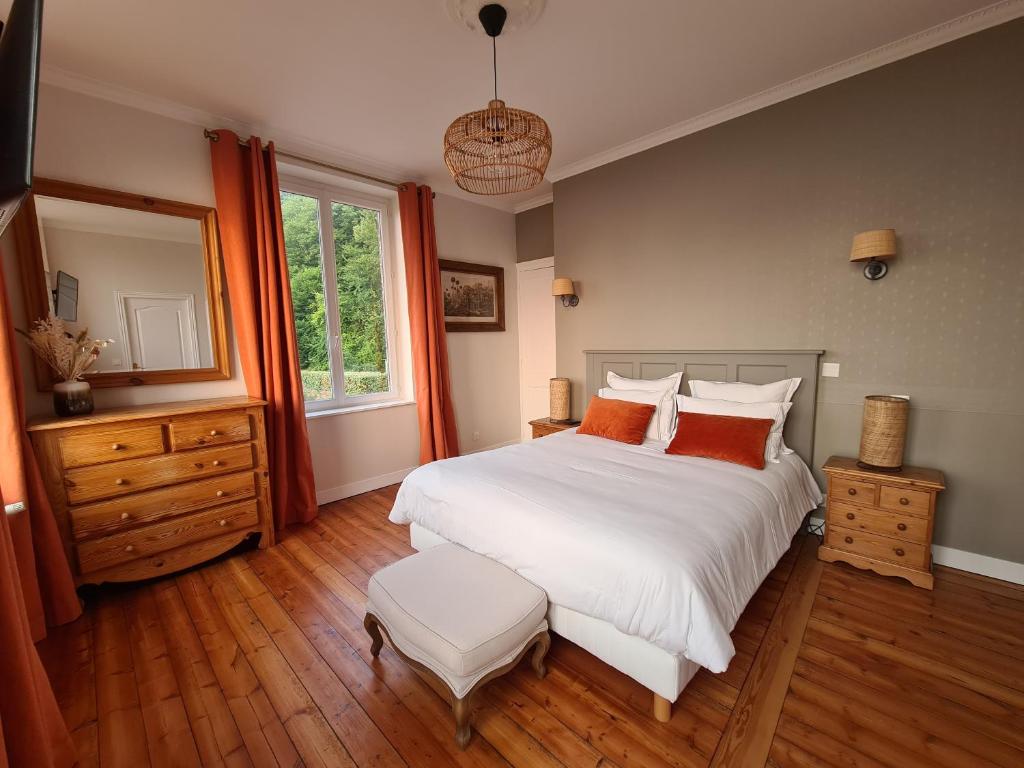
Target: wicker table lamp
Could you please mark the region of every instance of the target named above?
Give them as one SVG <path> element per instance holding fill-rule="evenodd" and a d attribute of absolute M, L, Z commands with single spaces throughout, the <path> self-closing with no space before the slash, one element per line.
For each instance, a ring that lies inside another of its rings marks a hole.
<path fill-rule="evenodd" d="M 553 422 L 565 423 L 571 421 L 570 396 L 570 379 L 560 377 L 550 379 L 550 420 Z"/>
<path fill-rule="evenodd" d="M 909 399 L 884 395 L 870 395 L 865 398 L 861 439 L 858 463 L 863 468 L 898 472 L 902 467 L 909 407 Z"/>

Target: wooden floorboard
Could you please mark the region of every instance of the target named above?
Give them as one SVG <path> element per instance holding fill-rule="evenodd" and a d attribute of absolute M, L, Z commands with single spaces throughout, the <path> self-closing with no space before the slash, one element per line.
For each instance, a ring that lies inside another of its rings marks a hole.
<path fill-rule="evenodd" d="M 406 529 L 387 521 L 397 485 L 324 506 L 315 522 L 287 530 L 273 549 L 244 551 L 183 574 L 146 584 L 94 590 L 81 620 L 52 631 L 39 650 L 84 766 L 375 766 L 380 768 L 584 766 L 594 768 L 811 767 L 1024 766 L 1024 587 L 938 567 L 934 592 L 836 564 L 820 564 L 814 557 L 816 540 L 798 537 L 751 601 L 732 633 L 737 654 L 724 674 L 700 671 L 674 705 L 671 721 L 661 725 L 650 716 L 651 694 L 630 678 L 560 637 L 553 640 L 547 678 L 538 681 L 526 663 L 482 690 L 474 715 L 475 735 L 465 752 L 455 746 L 449 704 L 432 683 L 413 671 L 388 647 L 375 659 L 361 621 L 367 583 L 373 571 L 412 553 Z"/>

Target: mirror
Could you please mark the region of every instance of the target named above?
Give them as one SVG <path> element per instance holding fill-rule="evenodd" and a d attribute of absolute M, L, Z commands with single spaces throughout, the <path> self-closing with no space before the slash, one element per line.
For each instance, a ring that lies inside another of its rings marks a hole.
<path fill-rule="evenodd" d="M 25 292 L 27 326 L 52 311 L 76 332 L 87 328 L 92 338 L 114 339 L 104 350 L 85 378 L 95 387 L 185 382 L 228 378 L 230 374 L 221 283 L 221 261 L 214 209 L 45 179 L 35 179 L 33 193 L 15 220 L 15 233 Z M 37 360 L 36 372 L 40 389 L 50 389 L 54 380 L 47 367 Z"/>

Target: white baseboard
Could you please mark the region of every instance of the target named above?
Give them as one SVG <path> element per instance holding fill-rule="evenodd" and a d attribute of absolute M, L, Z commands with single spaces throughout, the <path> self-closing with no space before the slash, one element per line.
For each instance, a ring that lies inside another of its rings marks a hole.
<path fill-rule="evenodd" d="M 318 505 L 324 504 L 375 490 L 401 482 L 416 467 L 409 467 L 389 473 L 364 479 L 327 489 L 317 490 L 316 496 Z"/>
<path fill-rule="evenodd" d="M 1024 584 L 1024 563 L 1018 563 L 953 548 L 932 544 L 933 563 L 1017 584 Z M 824 519 L 812 516 L 809 520 L 812 527 L 824 526 Z"/>
<path fill-rule="evenodd" d="M 519 439 L 515 439 L 479 448 L 475 448 L 464 452 L 466 454 L 478 453 L 496 449 L 523 442 Z"/>

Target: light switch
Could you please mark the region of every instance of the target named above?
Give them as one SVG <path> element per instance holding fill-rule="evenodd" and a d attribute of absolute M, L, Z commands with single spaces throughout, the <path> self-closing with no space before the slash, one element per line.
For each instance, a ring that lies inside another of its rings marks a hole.
<path fill-rule="evenodd" d="M 839 377 L 840 365 L 839 363 L 823 363 L 821 373 L 822 377 L 830 377 L 837 378 Z"/>

